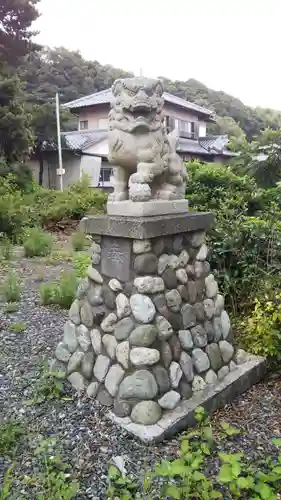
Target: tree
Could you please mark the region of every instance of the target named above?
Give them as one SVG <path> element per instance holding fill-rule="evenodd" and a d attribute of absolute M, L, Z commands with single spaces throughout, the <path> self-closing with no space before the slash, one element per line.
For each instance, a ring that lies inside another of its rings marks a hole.
<path fill-rule="evenodd" d="M 129 72 L 107 65 L 103 66 L 96 60 L 90 61 L 83 58 L 80 52 L 67 50 L 63 47 L 52 49 L 46 47 L 39 51 L 32 52 L 28 55 L 19 69 L 20 78 L 26 81 L 26 91 L 28 95 L 28 101 L 32 103 L 47 103 L 59 90 L 62 103 L 99 91 L 106 89 L 111 86 L 115 78 L 131 76 Z M 190 79 L 186 81 L 172 80 L 162 77 L 165 90 L 185 99 L 211 109 L 218 116 L 217 133 L 227 133 L 232 137 L 237 137 L 243 132 L 248 140 L 252 140 L 263 130 L 269 127 L 275 129 L 281 128 L 281 113 L 270 110 L 246 106 L 238 99 L 224 92 L 211 89 L 195 79 Z"/>
<path fill-rule="evenodd" d="M 28 154 L 32 145 L 33 139 L 30 127 L 31 116 L 27 111 L 25 107 L 25 98 L 22 85 L 18 76 L 15 76 L 15 69 L 18 64 L 34 47 L 32 40 L 34 33 L 31 29 L 31 24 L 38 16 L 38 12 L 36 9 L 37 0 L 0 0 L 0 68 L 1 72 L 0 79 L 0 151 L 8 165 L 23 161 Z"/>
<path fill-rule="evenodd" d="M 166 90 L 178 96 L 202 106 L 206 107 L 214 111 L 219 117 L 231 117 L 241 128 L 249 140 L 258 134 L 267 127 L 274 128 L 272 124 L 276 124 L 275 116 L 273 121 L 272 117 L 269 113 L 265 114 L 260 113 L 260 108 L 255 109 L 244 105 L 242 101 L 222 91 L 217 91 L 209 88 L 200 82 L 194 79 L 190 79 L 186 81 L 172 81 L 166 78 L 162 78 Z M 279 128 L 281 125 L 281 116 L 279 122 Z"/>
<path fill-rule="evenodd" d="M 239 155 L 234 161 L 233 170 L 240 174 L 247 174 L 253 177 L 256 181 L 258 186 L 264 188 L 270 188 L 275 186 L 281 179 L 281 129 L 277 130 L 266 129 L 252 142 L 244 144 Z"/>
<path fill-rule="evenodd" d="M 208 128 L 208 133 L 219 134 L 227 134 L 230 140 L 233 138 L 237 138 L 237 139 L 245 137 L 245 134 L 242 129 L 238 124 L 233 118 L 229 116 L 225 116 L 223 117 L 217 116 L 215 124 L 211 124 Z"/>
<path fill-rule="evenodd" d="M 46 48 L 29 54 L 19 69 L 22 79 L 26 81 L 26 91 L 28 94 L 28 101 L 35 103 L 43 103 L 48 102 L 50 98 L 53 98 L 56 92 L 60 92 L 62 103 L 108 88 L 113 84 L 114 80 L 120 77 L 132 76 L 132 74 L 113 67 L 108 65 L 102 66 L 98 61 L 86 61 L 78 51 L 70 51 L 63 47 L 54 49 Z"/>
<path fill-rule="evenodd" d="M 281 122 L 281 112 L 268 108 L 266 108 L 256 107 L 255 110 L 257 114 L 261 117 L 263 121 L 268 123 L 272 129 L 277 130 L 280 128 Z"/>
<path fill-rule="evenodd" d="M 0 65 L 7 64 L 12 67 L 16 66 L 20 59 L 30 52 L 35 46 L 32 41 L 32 36 L 36 33 L 30 29 L 32 22 L 36 20 L 39 15 L 36 6 L 39 0 L 0 0 Z"/>
<path fill-rule="evenodd" d="M 24 96 L 19 78 L 13 76 L 4 78 L 0 77 L 0 152 L 8 163 L 20 162 L 25 159 L 29 152 L 33 139 L 30 128 L 31 117 L 24 107 Z"/>
<path fill-rule="evenodd" d="M 50 102 L 51 103 L 39 104 L 35 104 L 30 108 L 32 116 L 31 125 L 35 136 L 34 145 L 34 154 L 39 163 L 39 184 L 42 185 L 43 179 L 44 157 L 44 151 L 51 149 L 57 148 L 57 126 L 56 119 L 55 104 Z M 60 120 L 62 129 L 69 123 L 71 116 L 68 110 L 62 110 L 60 114 Z"/>

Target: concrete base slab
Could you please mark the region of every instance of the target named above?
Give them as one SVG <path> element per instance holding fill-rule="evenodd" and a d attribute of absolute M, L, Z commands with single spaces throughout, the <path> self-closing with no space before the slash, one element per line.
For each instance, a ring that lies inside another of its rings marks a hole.
<path fill-rule="evenodd" d="M 164 200 L 158 199 L 145 202 L 134 202 L 130 200 L 120 201 L 107 201 L 107 215 L 123 216 L 142 217 L 184 213 L 188 212 L 188 200 L 184 199 L 174 200 Z"/>
<path fill-rule="evenodd" d="M 238 365 L 236 369 L 228 374 L 224 379 L 215 385 L 209 385 L 201 391 L 197 392 L 189 399 L 181 403 L 173 410 L 164 413 L 162 418 L 154 425 L 146 426 L 133 423 L 129 417 L 121 418 L 117 417 L 111 411 L 108 415 L 111 420 L 122 427 L 128 432 L 139 438 L 146 443 L 157 442 L 170 438 L 177 433 L 196 423 L 194 415 L 197 407 L 203 406 L 208 413 L 210 413 L 223 406 L 229 403 L 239 395 L 246 391 L 262 378 L 266 371 L 266 362 L 264 358 L 253 356 L 249 356 L 248 360 L 243 365 Z"/>

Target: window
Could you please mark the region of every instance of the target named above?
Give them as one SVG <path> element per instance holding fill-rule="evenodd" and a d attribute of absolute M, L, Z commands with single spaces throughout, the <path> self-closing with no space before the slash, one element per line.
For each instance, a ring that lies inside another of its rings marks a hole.
<path fill-rule="evenodd" d="M 179 130 L 180 136 L 193 139 L 197 139 L 198 137 L 198 126 L 197 122 L 192 122 L 183 120 L 179 120 Z"/>
<path fill-rule="evenodd" d="M 102 166 L 100 172 L 99 185 L 101 186 L 106 185 L 110 182 L 110 178 L 112 174 L 112 168 L 108 166 Z"/>
<path fill-rule="evenodd" d="M 80 130 L 84 130 L 88 129 L 88 120 L 84 120 L 80 121 Z"/>
<path fill-rule="evenodd" d="M 199 130 L 198 123 L 180 119 L 170 116 L 166 116 L 165 119 L 165 124 L 167 132 L 169 133 L 176 129 L 178 130 L 180 136 L 186 138 L 197 139 L 199 134 Z"/>
<path fill-rule="evenodd" d="M 197 122 L 191 122 L 192 127 L 191 130 L 192 134 L 194 139 L 198 139 L 199 135 L 199 123 Z"/>
<path fill-rule="evenodd" d="M 178 128 L 180 132 L 185 132 L 187 135 L 190 131 L 190 122 L 182 120 L 179 120 L 179 124 Z"/>
<path fill-rule="evenodd" d="M 168 133 L 172 132 L 175 128 L 175 118 L 171 116 L 166 116 L 166 128 Z"/>

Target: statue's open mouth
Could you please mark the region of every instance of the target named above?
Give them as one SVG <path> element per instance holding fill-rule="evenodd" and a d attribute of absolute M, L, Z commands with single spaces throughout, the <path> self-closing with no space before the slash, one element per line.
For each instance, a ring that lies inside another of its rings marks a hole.
<path fill-rule="evenodd" d="M 142 117 L 147 117 L 151 111 L 151 110 L 150 106 L 144 103 L 140 103 L 133 106 L 132 111 L 132 113 L 135 118 Z"/>

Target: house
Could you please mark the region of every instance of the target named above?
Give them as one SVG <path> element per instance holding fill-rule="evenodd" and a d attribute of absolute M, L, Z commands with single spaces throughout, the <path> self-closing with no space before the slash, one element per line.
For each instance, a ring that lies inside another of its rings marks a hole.
<path fill-rule="evenodd" d="M 63 165 L 65 170 L 64 179 L 64 186 L 79 179 L 83 172 L 89 176 L 93 187 L 100 186 L 104 188 L 111 188 L 110 178 L 112 167 L 108 161 L 108 143 L 107 139 L 108 117 L 112 95 L 110 88 L 75 100 L 64 104 L 63 107 L 69 109 L 77 118 L 77 129 L 63 134 L 68 151 L 64 153 Z M 179 136 L 177 151 L 184 161 L 198 159 L 203 162 L 216 162 L 227 163 L 233 155 L 226 147 L 228 140 L 228 136 L 206 136 L 207 123 L 216 121 L 212 111 L 203 107 L 166 92 L 164 92 L 164 113 L 167 132 L 177 129 Z M 56 172 L 57 167 L 49 156 L 47 172 L 44 172 L 43 185 L 53 188 L 59 187 Z"/>

